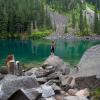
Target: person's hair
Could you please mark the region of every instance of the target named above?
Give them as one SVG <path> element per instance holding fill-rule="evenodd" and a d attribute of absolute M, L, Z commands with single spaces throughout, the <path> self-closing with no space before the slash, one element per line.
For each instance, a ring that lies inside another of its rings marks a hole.
<path fill-rule="evenodd" d="M 52 41 L 52 43 L 55 43 L 55 41 Z"/>

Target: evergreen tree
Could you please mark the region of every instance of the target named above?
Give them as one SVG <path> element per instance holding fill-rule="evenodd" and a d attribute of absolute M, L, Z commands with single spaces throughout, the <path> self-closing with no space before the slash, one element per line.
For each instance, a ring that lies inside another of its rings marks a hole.
<path fill-rule="evenodd" d="M 40 29 L 45 27 L 46 28 L 50 27 L 50 22 L 49 22 L 50 20 L 47 14 L 47 11 L 44 10 L 44 4 L 45 0 L 11 0 L 13 1 L 9 0 L 0 0 L 0 33 L 10 33 L 12 35 L 15 33 L 19 34 L 21 33 L 29 32 L 30 33 L 33 29 L 37 28 Z M 30 28 L 31 30 L 30 32 L 29 31 Z M 45 24 L 44 22 L 45 19 Z"/>
<path fill-rule="evenodd" d="M 88 26 L 86 14 L 85 13 L 84 20 L 84 26 L 83 27 L 84 31 L 84 35 L 88 35 L 89 33 L 89 27 Z"/>
<path fill-rule="evenodd" d="M 80 18 L 79 23 L 79 27 L 81 35 L 82 35 L 84 30 L 83 26 L 84 26 L 83 13 L 82 6 L 80 9 L 80 16 L 79 20 Z"/>
<path fill-rule="evenodd" d="M 74 10 L 72 12 L 72 27 L 75 28 L 76 20 Z"/>
<path fill-rule="evenodd" d="M 98 34 L 98 19 L 97 8 L 97 4 L 95 5 L 95 9 L 94 22 L 94 33 Z"/>

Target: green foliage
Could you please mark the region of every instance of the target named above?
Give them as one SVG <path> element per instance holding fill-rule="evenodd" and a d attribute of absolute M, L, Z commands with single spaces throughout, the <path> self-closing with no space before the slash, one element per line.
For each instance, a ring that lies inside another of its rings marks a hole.
<path fill-rule="evenodd" d="M 46 0 L 46 2 L 49 6 L 50 4 L 50 7 L 58 11 L 59 12 L 66 12 L 70 11 L 70 10 L 75 8 L 77 4 L 80 0 L 73 0 L 75 1 L 71 0 Z"/>
<path fill-rule="evenodd" d="M 72 27 L 75 28 L 76 22 L 75 13 L 73 9 L 72 14 Z"/>
<path fill-rule="evenodd" d="M 92 90 L 91 95 L 94 99 L 95 100 L 99 100 L 100 98 L 100 88 L 96 88 L 95 90 Z"/>
<path fill-rule="evenodd" d="M 80 16 L 79 27 L 81 35 L 83 34 L 84 29 L 83 25 L 84 27 L 84 23 L 83 14 L 83 10 L 81 6 L 80 11 Z"/>
<path fill-rule="evenodd" d="M 64 33 L 68 33 L 68 26 L 66 24 L 65 31 Z"/>
<path fill-rule="evenodd" d="M 84 19 L 84 23 L 83 30 L 84 28 L 83 35 L 89 35 L 89 27 L 88 26 L 86 14 L 85 13 Z"/>
<path fill-rule="evenodd" d="M 94 23 L 94 33 L 99 34 L 100 34 L 99 32 L 99 28 L 100 24 L 99 23 L 100 21 L 99 20 L 97 10 L 98 12 L 97 7 L 97 3 L 95 6 L 95 10 Z"/>
<path fill-rule="evenodd" d="M 40 31 L 36 31 L 31 34 L 31 38 L 37 39 L 38 38 L 44 37 L 50 35 L 52 32 L 52 30 L 44 30 L 44 29 Z"/>
<path fill-rule="evenodd" d="M 13 1 L 9 0 L 0 0 L 0 33 L 8 35 L 10 32 L 12 36 L 14 32 L 15 33 L 17 34 L 24 33 L 28 33 L 26 32 L 32 33 L 33 29 L 37 28 L 40 29 L 44 27 L 44 25 L 46 29 L 47 28 L 51 26 L 49 17 L 48 17 L 46 9 L 44 9 L 44 2 L 46 1 L 38 0 L 11 0 Z"/>

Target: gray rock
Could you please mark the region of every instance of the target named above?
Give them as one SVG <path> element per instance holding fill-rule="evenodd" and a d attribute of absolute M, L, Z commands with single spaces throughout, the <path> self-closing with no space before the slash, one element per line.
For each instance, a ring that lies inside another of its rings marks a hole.
<path fill-rule="evenodd" d="M 36 80 L 41 84 L 48 82 L 47 81 L 47 77 L 43 77 L 41 78 L 37 78 Z"/>
<path fill-rule="evenodd" d="M 75 94 L 79 91 L 76 89 L 69 89 L 68 92 L 69 95 L 74 96 L 75 96 Z"/>
<path fill-rule="evenodd" d="M 15 93 L 10 96 L 8 100 L 37 100 L 37 99 L 41 94 L 37 91 L 34 89 L 32 89 L 24 90 L 21 89 L 15 92 Z"/>
<path fill-rule="evenodd" d="M 65 96 L 63 100 L 88 100 L 88 99 L 84 97 L 74 96 L 67 96 L 66 98 Z"/>
<path fill-rule="evenodd" d="M 35 72 L 39 69 L 37 68 L 33 68 L 25 72 L 25 75 L 28 76 L 34 75 L 35 77 Z"/>
<path fill-rule="evenodd" d="M 55 92 L 57 90 L 61 91 L 61 89 L 58 85 L 54 83 L 54 84 L 51 85 L 51 86 Z"/>
<path fill-rule="evenodd" d="M 67 84 L 67 82 L 68 76 L 60 75 L 59 78 L 62 86 L 68 85 Z"/>
<path fill-rule="evenodd" d="M 8 78 L 8 76 L 0 83 L 2 84 L 2 88 L 1 89 L 4 93 L 4 97 L 7 98 L 12 95 L 15 91 L 18 91 L 16 90 L 23 88 L 21 89 L 26 89 L 35 88 L 39 86 L 39 85 L 35 78 L 33 77 L 24 76 L 20 77 L 12 76 L 12 79 L 10 75 Z"/>
<path fill-rule="evenodd" d="M 69 66 L 70 65 L 65 64 L 63 60 L 57 56 L 52 55 L 50 56 L 49 57 L 44 63 L 42 66 L 44 68 L 46 68 L 48 66 L 53 66 L 55 70 L 55 71 L 59 71 L 63 73 L 64 74 L 69 74 L 70 71 Z"/>
<path fill-rule="evenodd" d="M 4 75 L 0 73 L 0 79 L 1 81 L 4 77 Z"/>
<path fill-rule="evenodd" d="M 38 78 L 45 77 L 50 74 L 54 72 L 56 70 L 52 69 L 48 70 L 50 69 L 46 70 L 48 69 L 40 69 L 35 72 L 35 76 Z"/>
<path fill-rule="evenodd" d="M 97 46 L 94 46 L 87 50 L 81 59 L 78 65 L 79 71 L 76 75 L 76 77 L 81 76 L 91 76 L 96 75 L 98 77 L 100 74 L 100 70 L 99 72 L 100 68 L 100 45 L 95 45 Z"/>
<path fill-rule="evenodd" d="M 79 89 L 88 88 L 92 89 L 99 88 L 100 86 L 100 79 L 97 79 L 96 76 L 90 76 L 88 77 L 77 77 L 75 80 L 76 86 L 75 87 Z"/>
<path fill-rule="evenodd" d="M 49 80 L 49 81 L 44 84 L 46 84 L 51 86 L 52 85 L 55 83 L 58 84 L 60 84 L 60 81 L 58 80 Z"/>
<path fill-rule="evenodd" d="M 35 72 L 36 77 L 39 78 L 47 76 L 48 73 L 44 70 L 39 70 Z"/>
<path fill-rule="evenodd" d="M 58 72 L 54 72 L 54 73 L 48 75 L 47 78 L 48 80 L 55 79 L 59 79 L 59 73 Z"/>
<path fill-rule="evenodd" d="M 60 75 L 59 78 L 61 82 L 61 85 L 63 86 L 70 85 L 68 86 L 73 87 L 75 85 L 75 81 L 73 77 L 65 75 Z"/>

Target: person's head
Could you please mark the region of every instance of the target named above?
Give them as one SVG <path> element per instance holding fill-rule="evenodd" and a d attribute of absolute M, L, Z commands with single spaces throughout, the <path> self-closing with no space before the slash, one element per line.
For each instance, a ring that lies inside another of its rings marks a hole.
<path fill-rule="evenodd" d="M 56 42 L 53 40 L 52 43 L 53 44 Z"/>

